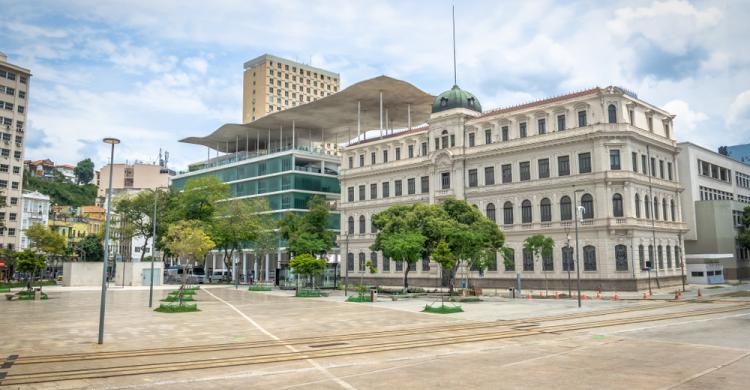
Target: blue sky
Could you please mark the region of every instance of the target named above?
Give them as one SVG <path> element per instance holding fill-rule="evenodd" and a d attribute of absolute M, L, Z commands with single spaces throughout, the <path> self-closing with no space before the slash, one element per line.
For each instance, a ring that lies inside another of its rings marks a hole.
<path fill-rule="evenodd" d="M 171 151 L 171 166 L 180 169 L 206 155 L 203 148 L 176 142 L 186 136 L 207 134 L 224 123 L 241 121 L 242 62 L 267 52 L 339 72 L 344 85 L 382 74 L 404 79 L 435 95 L 452 86 L 450 1 L 187 1 L 0 1 L 5 18 L 0 27 L 1 49 L 11 62 L 33 70 L 26 158 L 50 158 L 60 162 L 74 162 L 90 156 L 99 167 L 109 154 L 100 139 L 109 134 L 123 139 L 116 160 L 155 160 L 160 147 Z M 722 144 L 750 143 L 750 3 L 745 1 L 699 2 L 675 1 L 573 2 L 533 1 L 456 1 L 459 85 L 477 95 L 485 109 L 524 102 L 594 86 L 620 85 L 636 91 L 641 98 L 676 114 L 676 137 L 714 148 Z"/>

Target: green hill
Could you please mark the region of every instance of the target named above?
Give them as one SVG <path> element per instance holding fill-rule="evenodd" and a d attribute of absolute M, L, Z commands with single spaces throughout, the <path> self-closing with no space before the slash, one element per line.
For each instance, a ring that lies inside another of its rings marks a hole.
<path fill-rule="evenodd" d="M 27 191 L 37 191 L 50 197 L 52 204 L 79 207 L 85 205 L 91 205 L 95 203 L 97 188 L 94 184 L 77 185 L 61 178 L 49 179 L 45 179 L 30 175 L 24 171 L 24 178 L 23 189 Z"/>

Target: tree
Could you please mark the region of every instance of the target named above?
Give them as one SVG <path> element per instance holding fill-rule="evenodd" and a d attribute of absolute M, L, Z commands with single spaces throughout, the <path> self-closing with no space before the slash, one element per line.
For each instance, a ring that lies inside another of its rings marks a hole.
<path fill-rule="evenodd" d="M 157 219 L 160 212 L 163 213 L 167 203 L 158 201 L 162 199 L 167 199 L 167 195 L 168 191 L 156 190 L 152 191 L 142 191 L 134 195 L 121 197 L 115 202 L 115 210 L 124 221 L 125 225 L 121 232 L 124 237 L 141 237 L 144 239 L 141 248 L 140 261 L 143 261 L 149 242 L 152 238 L 153 234 L 153 218 L 155 202 L 157 206 Z"/>
<path fill-rule="evenodd" d="M 63 236 L 53 231 L 46 226 L 39 224 L 34 224 L 26 230 L 26 235 L 30 242 L 30 247 L 46 255 L 62 255 L 65 253 L 66 241 Z"/>
<path fill-rule="evenodd" d="M 290 213 L 285 214 L 280 224 L 282 238 L 286 239 L 289 250 L 296 255 L 305 253 L 313 255 L 323 256 L 332 248 L 334 241 L 335 233 L 328 229 L 328 224 L 330 212 L 324 196 L 314 196 L 308 203 L 308 211 L 301 215 Z"/>
<path fill-rule="evenodd" d="M 77 207 L 94 204 L 96 199 L 97 187 L 93 184 L 83 184 L 79 185 L 68 181 L 61 176 L 50 180 L 45 178 L 37 177 L 24 170 L 23 177 L 23 190 L 36 191 L 49 196 L 52 204 Z"/>
<path fill-rule="evenodd" d="M 74 174 L 76 178 L 77 184 L 87 184 L 91 182 L 94 177 L 94 164 L 89 157 L 85 159 L 78 162 L 74 170 Z"/>
<path fill-rule="evenodd" d="M 262 213 L 269 211 L 270 207 L 265 199 L 255 199 L 251 200 L 232 200 L 218 203 L 216 213 L 209 227 L 209 233 L 217 248 L 223 251 L 225 264 L 228 269 L 232 269 L 232 261 L 235 251 L 241 250 L 243 243 L 256 241 L 260 232 L 267 227 L 263 224 L 267 222 Z M 238 274 L 233 276 L 239 281 Z"/>
<path fill-rule="evenodd" d="M 187 181 L 183 190 L 177 198 L 175 214 L 175 220 L 193 220 L 205 222 L 210 222 L 214 215 L 218 201 L 229 197 L 229 185 L 223 182 L 215 176 L 207 176 L 193 179 Z"/>
<path fill-rule="evenodd" d="M 166 235 L 162 238 L 166 247 L 182 261 L 183 273 L 181 286 L 178 295 L 179 305 L 183 304 L 182 298 L 188 274 L 189 267 L 195 262 L 202 260 L 207 252 L 214 247 L 214 243 L 197 221 L 181 221 L 174 224 L 169 227 Z"/>
<path fill-rule="evenodd" d="M 25 249 L 25 251 L 17 252 L 15 258 L 15 266 L 18 271 L 27 273 L 27 289 L 31 290 L 34 276 L 36 272 L 42 270 L 46 264 L 46 260 L 44 256 L 35 252 L 30 249 Z"/>
<path fill-rule="evenodd" d="M 0 261 L 4 262 L 5 264 L 4 270 L 5 274 L 5 278 L 6 282 L 10 282 L 11 278 L 15 271 L 16 252 L 12 249 L 6 248 L 0 248 Z"/>
<path fill-rule="evenodd" d="M 266 264 L 264 260 L 265 256 L 278 251 L 279 243 L 277 232 L 274 230 L 277 222 L 267 217 L 267 222 L 263 224 L 266 228 L 260 231 L 254 243 L 254 247 L 256 259 L 259 262 L 258 273 L 255 277 L 256 280 L 261 280 L 266 281 L 265 275 L 266 269 Z M 261 275 L 264 277 L 261 279 Z"/>
<path fill-rule="evenodd" d="M 317 259 L 309 254 L 305 253 L 296 256 L 290 260 L 290 266 L 295 274 L 305 277 L 307 283 L 312 279 L 312 287 L 315 288 L 315 276 L 323 274 L 326 268 L 327 262 L 322 259 Z"/>
<path fill-rule="evenodd" d="M 432 259 L 440 265 L 441 269 L 446 270 L 451 270 L 455 268 L 456 262 L 456 257 L 451 250 L 450 247 L 446 241 L 440 240 L 432 254 Z M 441 302 L 443 302 L 442 299 L 444 294 L 441 294 Z"/>
<path fill-rule="evenodd" d="M 102 240 L 99 236 L 92 234 L 86 236 L 77 243 L 76 248 L 79 253 L 81 257 L 84 261 L 103 261 L 104 254 L 104 250 Z"/>
<path fill-rule="evenodd" d="M 552 238 L 539 234 L 528 237 L 525 241 L 523 245 L 524 250 L 532 252 L 536 261 L 538 262 L 545 257 L 551 257 L 553 253 L 554 245 Z M 547 280 L 547 276 L 544 270 L 544 266 L 542 263 L 542 272 L 545 277 L 545 297 L 548 293 Z"/>
<path fill-rule="evenodd" d="M 412 264 L 415 264 L 422 256 L 426 237 L 418 232 L 413 232 L 403 231 L 398 233 L 386 233 L 380 243 L 376 250 L 381 250 L 385 258 L 393 258 L 394 260 L 403 262 L 404 268 L 404 291 L 408 290 L 408 274 Z"/>

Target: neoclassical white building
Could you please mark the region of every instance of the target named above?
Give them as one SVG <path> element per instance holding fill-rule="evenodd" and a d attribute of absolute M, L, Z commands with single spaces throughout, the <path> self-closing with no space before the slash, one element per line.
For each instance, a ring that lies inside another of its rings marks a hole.
<path fill-rule="evenodd" d="M 402 265 L 368 249 L 377 235 L 371 223 L 372 215 L 394 204 L 437 203 L 451 196 L 468 201 L 497 223 L 506 236 L 506 245 L 514 250 L 514 264 L 506 268 L 499 255 L 496 266 L 471 278 L 482 287 L 511 288 L 519 273 L 523 288 L 543 288 L 546 280 L 551 288 L 561 291 L 568 288 L 569 268 L 575 285 L 576 239 L 574 217 L 576 206 L 584 206 L 579 225 L 578 251 L 583 289 L 628 290 L 679 284 L 682 277 L 682 236 L 687 230 L 682 218 L 676 144 L 671 114 L 618 87 L 596 88 L 502 109 L 483 112 L 478 98 L 456 86 L 435 98 L 431 108 L 409 106 L 409 115 L 424 108 L 430 113 L 426 123 L 399 131 L 381 131 L 379 136 L 349 144 L 343 149 L 340 175 L 341 193 L 341 233 L 338 246 L 348 253 L 345 264 L 350 277 L 364 278 L 382 285 L 401 285 L 403 274 Z M 426 258 L 409 272 L 410 285 L 436 287 L 442 283 L 439 266 Z M 552 237 L 556 245 L 553 256 L 538 262 L 521 248 L 524 240 L 535 233 Z M 364 272 L 367 259 L 376 264 L 377 273 Z"/>

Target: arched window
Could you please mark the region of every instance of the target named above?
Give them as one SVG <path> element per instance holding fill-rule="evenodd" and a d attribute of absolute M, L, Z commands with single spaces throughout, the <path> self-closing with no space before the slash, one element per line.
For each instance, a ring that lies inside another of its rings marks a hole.
<path fill-rule="evenodd" d="M 653 245 L 649 245 L 648 248 L 648 261 L 647 268 L 651 268 L 652 270 L 655 266 L 654 261 L 654 249 Z"/>
<path fill-rule="evenodd" d="M 622 217 L 624 216 L 623 205 L 623 199 L 621 194 L 617 193 L 615 194 L 614 194 L 612 199 L 613 205 L 613 213 L 614 217 Z"/>
<path fill-rule="evenodd" d="M 645 197 L 644 195 L 644 201 L 645 215 L 646 219 L 650 219 L 651 217 L 651 211 L 650 213 L 651 208 L 649 198 L 647 194 Z"/>
<path fill-rule="evenodd" d="M 542 267 L 543 271 L 554 271 L 554 262 L 552 253 L 551 252 L 548 256 L 542 255 Z"/>
<path fill-rule="evenodd" d="M 563 271 L 575 271 L 574 258 L 574 252 L 572 247 L 567 246 L 562 248 L 562 259 Z"/>
<path fill-rule="evenodd" d="M 350 216 L 348 219 L 348 233 L 350 234 L 354 234 L 354 220 L 353 216 Z"/>
<path fill-rule="evenodd" d="M 664 269 L 663 254 L 663 248 L 660 244 L 657 248 L 658 264 L 658 268 L 660 269 Z"/>
<path fill-rule="evenodd" d="M 489 203 L 486 207 L 486 214 L 487 218 L 495 222 L 496 218 L 495 207 L 493 203 Z"/>
<path fill-rule="evenodd" d="M 641 243 L 641 245 L 639 245 L 639 265 L 641 270 L 645 269 L 646 264 L 645 263 L 645 254 L 644 247 Z"/>
<path fill-rule="evenodd" d="M 441 138 L 442 148 L 443 149 L 447 148 L 449 145 L 449 136 L 447 130 L 443 130 L 441 134 Z"/>
<path fill-rule="evenodd" d="M 677 268 L 681 268 L 682 266 L 680 259 L 680 250 L 679 246 L 675 246 L 674 248 L 675 266 Z"/>
<path fill-rule="evenodd" d="M 390 259 L 384 256 L 383 257 L 382 271 L 384 272 L 390 272 Z"/>
<path fill-rule="evenodd" d="M 531 223 L 532 221 L 532 209 L 531 202 L 528 200 L 524 200 L 522 203 L 522 223 Z"/>
<path fill-rule="evenodd" d="M 371 217 L 371 233 L 375 234 L 376 233 L 378 232 L 377 226 L 374 223 L 374 221 Z"/>
<path fill-rule="evenodd" d="M 540 207 L 541 221 L 544 222 L 548 222 L 552 220 L 551 211 L 551 201 L 547 198 L 543 198 L 540 203 Z"/>
<path fill-rule="evenodd" d="M 584 271 L 597 271 L 596 257 L 595 246 L 588 245 L 583 247 L 584 261 Z"/>
<path fill-rule="evenodd" d="M 533 252 L 530 250 L 524 249 L 522 250 L 523 262 L 523 271 L 534 271 L 534 263 Z"/>
<path fill-rule="evenodd" d="M 570 197 L 566 196 L 563 196 L 560 201 L 560 217 L 562 221 L 567 221 L 572 219 L 572 212 L 571 201 Z"/>
<path fill-rule="evenodd" d="M 616 271 L 628 271 L 627 248 L 625 245 L 620 244 L 615 246 Z"/>
<path fill-rule="evenodd" d="M 504 205 L 504 218 L 503 223 L 507 225 L 513 224 L 513 204 L 510 202 L 505 202 Z"/>
<path fill-rule="evenodd" d="M 581 206 L 584 208 L 582 216 L 583 219 L 594 219 L 593 196 L 587 193 L 581 197 Z"/>
<path fill-rule="evenodd" d="M 668 211 L 667 202 L 666 198 L 663 198 L 662 201 L 662 217 L 664 221 L 667 221 L 668 219 Z"/>
<path fill-rule="evenodd" d="M 671 219 L 673 222 L 676 221 L 676 212 L 675 201 L 673 200 L 670 201 Z"/>
<path fill-rule="evenodd" d="M 354 254 L 352 253 L 348 253 L 347 256 L 347 269 L 350 271 L 354 271 Z"/>
<path fill-rule="evenodd" d="M 641 213 L 640 196 L 637 194 L 636 193 L 634 198 L 635 200 L 635 212 L 636 218 L 641 218 Z"/>
<path fill-rule="evenodd" d="M 429 271 L 430 271 L 430 260 L 428 256 L 426 255 L 425 254 L 422 258 L 422 271 L 426 272 Z"/>
<path fill-rule="evenodd" d="M 359 218 L 359 233 L 361 234 L 365 234 L 365 226 L 366 228 L 365 218 L 362 214 Z"/>
<path fill-rule="evenodd" d="M 672 255 L 671 248 L 668 244 L 665 248 L 666 257 L 667 263 L 667 268 L 672 268 Z"/>
<path fill-rule="evenodd" d="M 370 257 L 370 261 L 374 269 L 377 269 L 378 259 L 378 257 L 377 252 L 371 252 Z"/>
<path fill-rule="evenodd" d="M 614 104 L 610 104 L 608 107 L 608 122 L 611 123 L 617 123 L 617 121 L 616 108 Z"/>
<path fill-rule="evenodd" d="M 653 206 L 654 220 L 658 220 L 659 218 L 659 205 L 658 198 L 655 196 L 654 195 L 653 202 Z"/>

